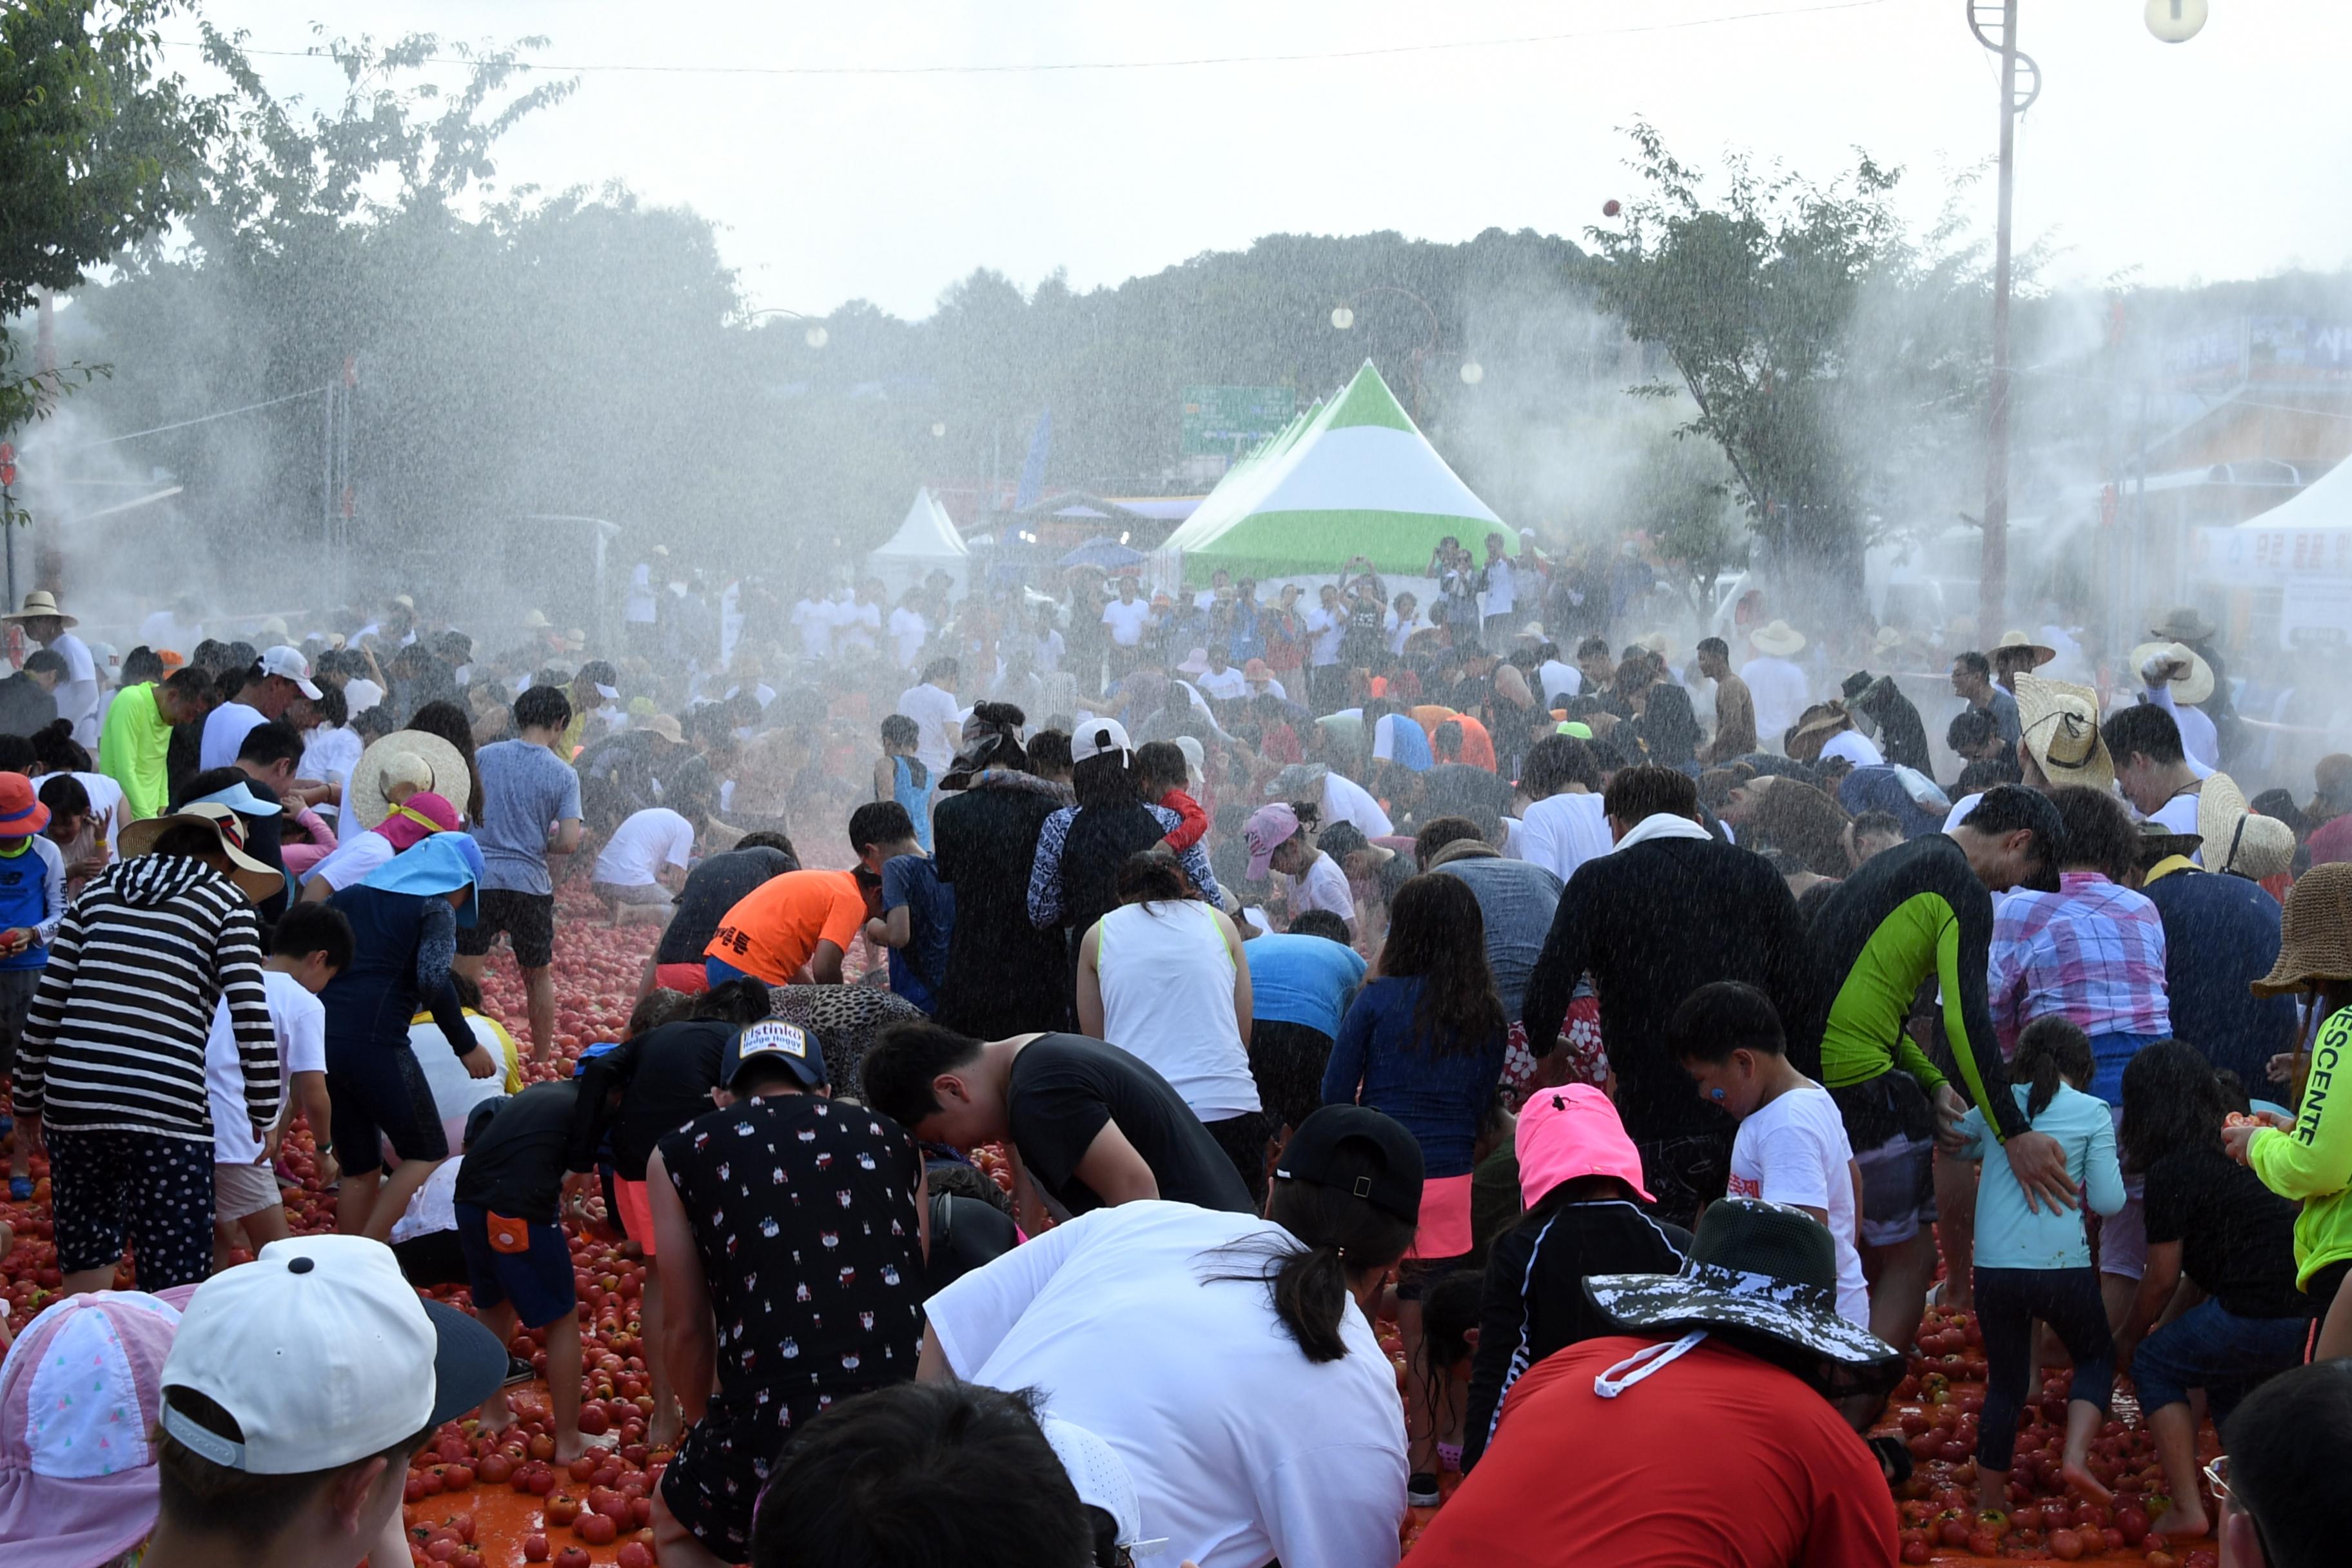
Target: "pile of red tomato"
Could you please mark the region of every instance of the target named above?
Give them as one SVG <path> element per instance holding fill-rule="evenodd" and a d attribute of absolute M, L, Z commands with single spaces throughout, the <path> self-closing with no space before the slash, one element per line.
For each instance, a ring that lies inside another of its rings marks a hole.
<path fill-rule="evenodd" d="M 1980 1331 L 1969 1313 L 1929 1311 L 1883 1428 L 1905 1438 L 1916 1468 L 1897 1496 L 1901 1561 L 1909 1564 L 1970 1557 L 2069 1563 L 2115 1554 L 2158 1568 L 2217 1568 L 2217 1554 L 2209 1541 L 2173 1542 L 2149 1531 L 2149 1522 L 2169 1506 L 2151 1436 L 2134 1420 L 2110 1419 L 2092 1445 L 2087 1468 L 2116 1495 L 2111 1505 L 2073 1496 L 2060 1475 L 2069 1382 L 2064 1373 L 2044 1378 L 2025 1410 L 2011 1470 L 2006 1510 L 1979 1510 L 1974 1460 L 1986 1366 Z M 2116 1416 L 2137 1416 L 2126 1396 L 2118 1395 Z"/>

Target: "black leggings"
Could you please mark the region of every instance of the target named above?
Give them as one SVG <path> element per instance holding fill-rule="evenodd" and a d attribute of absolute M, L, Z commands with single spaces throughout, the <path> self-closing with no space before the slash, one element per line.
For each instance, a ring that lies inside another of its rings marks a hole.
<path fill-rule="evenodd" d="M 1267 1148 L 1274 1126 L 1264 1111 L 1246 1113 L 1203 1124 L 1239 1173 L 1257 1212 L 1263 1212 L 1267 1194 Z"/>
<path fill-rule="evenodd" d="M 2018 1418 L 2036 1377 L 2033 1321 L 2048 1322 L 2074 1361 L 2070 1398 L 2109 1409 L 2116 1371 L 2116 1352 L 2096 1272 L 2088 1266 L 2058 1269 L 1974 1268 L 1975 1301 L 1988 1361 L 1987 1392 L 1980 1416 L 1977 1459 L 1980 1468 L 2007 1472 L 2013 1456 Z"/>

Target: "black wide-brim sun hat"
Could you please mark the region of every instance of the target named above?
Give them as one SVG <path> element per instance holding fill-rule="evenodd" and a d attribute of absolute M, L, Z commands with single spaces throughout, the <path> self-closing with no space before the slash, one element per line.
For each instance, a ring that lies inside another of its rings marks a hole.
<path fill-rule="evenodd" d="M 1893 1371 L 1904 1363 L 1902 1352 L 1837 1313 L 1835 1245 L 1826 1227 L 1801 1210 L 1748 1199 L 1728 1198 L 1708 1206 L 1683 1268 L 1673 1274 L 1605 1274 L 1587 1277 L 1586 1291 L 1600 1312 L 1628 1330 L 1685 1331 L 1714 1327 L 1741 1330 L 1800 1347 L 1843 1367 Z"/>

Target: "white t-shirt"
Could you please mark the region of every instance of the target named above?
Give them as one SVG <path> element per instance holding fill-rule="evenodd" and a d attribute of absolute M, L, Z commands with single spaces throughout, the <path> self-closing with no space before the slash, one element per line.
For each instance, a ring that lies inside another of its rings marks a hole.
<path fill-rule="evenodd" d="M 1520 830 L 1514 837 L 1511 848 L 1514 858 L 1550 869 L 1564 885 L 1580 865 L 1612 852 L 1614 843 L 1606 818 L 1603 796 L 1594 793 L 1559 793 L 1530 804 L 1522 815 Z"/>
<path fill-rule="evenodd" d="M 1058 629 L 1049 629 L 1033 637 L 1033 667 L 1040 675 L 1058 673 L 1066 650 L 1066 639 Z"/>
<path fill-rule="evenodd" d="M 1287 700 L 1287 692 L 1283 683 L 1270 676 L 1255 685 L 1247 685 L 1246 694 L 1253 698 L 1262 693 L 1269 693 L 1279 700 Z"/>
<path fill-rule="evenodd" d="M 1834 734 L 1822 747 L 1819 756 L 1822 758 L 1843 758 L 1855 767 L 1884 765 L 1884 754 L 1870 739 L 1857 731 L 1850 730 Z"/>
<path fill-rule="evenodd" d="M 859 648 L 870 650 L 876 647 L 882 625 L 880 607 L 876 604 L 853 601 L 838 602 L 835 614 L 836 622 L 835 645 L 838 648 Z"/>
<path fill-rule="evenodd" d="M 907 689 L 898 697 L 895 711 L 915 721 L 919 734 L 915 755 L 924 763 L 933 780 L 943 774 L 952 762 L 961 731 L 961 707 L 955 694 L 926 681 Z"/>
<path fill-rule="evenodd" d="M 1161 1075 L 1204 1123 L 1257 1111 L 1262 1106 L 1233 1008 L 1237 974 L 1219 913 L 1202 902 L 1177 900 L 1122 906 L 1107 913 L 1097 925 L 1097 966 L 1104 1008 L 1103 1038 L 1143 1060 Z"/>
<path fill-rule="evenodd" d="M 1223 700 L 1237 699 L 1244 695 L 1247 689 L 1245 679 L 1238 668 L 1229 666 L 1223 671 L 1205 671 L 1194 678 L 1199 690 L 1209 697 Z"/>
<path fill-rule="evenodd" d="M 929 634 L 928 623 L 921 613 L 907 605 L 893 608 L 887 622 L 887 631 L 894 648 L 894 657 L 900 667 L 909 668 L 916 663 Z"/>
<path fill-rule="evenodd" d="M 1836 1245 L 1838 1259 L 1838 1309 L 1841 1316 L 1862 1328 L 1870 1325 L 1868 1292 L 1858 1253 L 1853 1158 L 1841 1113 L 1826 1089 L 1809 1081 L 1764 1105 L 1739 1124 L 1731 1156 L 1728 1195 L 1824 1211 Z"/>
<path fill-rule="evenodd" d="M 394 1223 L 389 1240 L 395 1245 L 416 1237 L 457 1228 L 454 1210 L 454 1192 L 461 1164 L 461 1156 L 455 1155 L 437 1165 L 414 1195 L 401 1217 Z"/>
<path fill-rule="evenodd" d="M 664 865 L 685 868 L 690 862 L 694 839 L 694 827 L 681 814 L 665 807 L 649 807 L 632 814 L 615 829 L 595 862 L 592 881 L 619 887 L 654 886 Z"/>
<path fill-rule="evenodd" d="M 1310 1363 L 1275 1314 L 1268 1287 L 1257 1279 L 1219 1279 L 1264 1268 L 1219 1248 L 1295 1244 L 1281 1227 L 1257 1217 L 1149 1200 L 1096 1211 L 1052 1229 L 947 1287 L 926 1304 L 929 1325 L 956 1375 L 1003 1390 L 1040 1389 L 1049 1413 L 1094 1431 L 1121 1457 L 1137 1487 L 1144 1538 L 1167 1538 L 1164 1562 L 1193 1561 L 1202 1568 L 1259 1568 L 1272 1559 L 1315 1568 L 1393 1568 L 1406 1480 L 1404 1430 L 1393 1370 L 1357 1304 L 1343 1303 L 1340 1331 L 1349 1353 L 1336 1363 Z"/>
<path fill-rule="evenodd" d="M 1572 664 L 1561 659 L 1550 659 L 1541 664 L 1538 673 L 1547 704 L 1559 702 L 1562 698 L 1572 698 L 1581 694 L 1584 683 L 1582 673 Z"/>
<path fill-rule="evenodd" d="M 830 605 L 809 597 L 796 603 L 791 616 L 791 621 L 801 636 L 803 658 L 821 660 L 829 658 L 832 645 L 833 621 Z"/>
<path fill-rule="evenodd" d="M 100 695 L 96 664 L 86 644 L 67 630 L 45 646 L 63 658 L 68 668 L 53 693 L 58 716 L 72 721 L 75 741 L 88 749 L 96 751 Z"/>
<path fill-rule="evenodd" d="M 1349 617 L 1344 608 L 1336 610 L 1323 608 L 1318 606 L 1305 613 L 1302 625 L 1311 637 L 1309 663 L 1317 668 L 1336 665 Z"/>
<path fill-rule="evenodd" d="M 359 733 L 348 726 L 319 725 L 310 731 L 298 768 L 299 777 L 334 783 L 347 783 L 362 752 L 363 744 Z M 336 814 L 340 808 L 330 803 L 317 808 L 324 813 Z"/>
<path fill-rule="evenodd" d="M 205 721 L 200 745 L 199 768 L 205 770 L 233 766 L 247 733 L 269 721 L 257 710 L 239 701 L 227 701 L 214 709 Z"/>
<path fill-rule="evenodd" d="M 2176 795 L 2149 816 L 2149 819 L 2162 824 L 2172 834 L 2196 835 L 2199 831 L 2198 826 L 2200 796 L 2194 793 Z M 2201 866 L 2201 850 L 2190 858 Z"/>
<path fill-rule="evenodd" d="M 91 773 L 76 773 L 70 775 L 82 784 L 90 802 L 98 841 L 111 850 L 115 837 L 124 824 L 123 812 L 126 797 L 121 784 L 107 775 Z"/>
<path fill-rule="evenodd" d="M 1343 869 L 1330 854 L 1319 854 L 1303 875 L 1295 877 L 1280 874 L 1289 889 L 1288 900 L 1292 917 L 1309 910 L 1324 910 L 1338 914 L 1352 925 L 1357 916 L 1350 885 Z"/>
<path fill-rule="evenodd" d="M 1514 568 L 1508 558 L 1489 562 L 1485 568 L 1487 583 L 1483 613 L 1489 616 L 1511 614 L 1516 605 Z"/>
<path fill-rule="evenodd" d="M 1785 658 L 1765 656 L 1749 660 L 1738 672 L 1749 687 L 1760 746 L 1777 751 L 1787 730 L 1801 718 L 1809 700 L 1810 685 L 1802 668 Z"/>
<path fill-rule="evenodd" d="M 381 834 L 369 830 L 353 832 L 340 838 L 337 848 L 317 862 L 302 882 L 323 879 L 328 887 L 338 891 L 356 884 L 394 858 L 395 851 L 390 840 Z"/>
<path fill-rule="evenodd" d="M 250 1164 L 259 1162 L 265 1145 L 254 1138 L 246 1099 L 244 1073 L 224 1001 L 216 1004 L 205 1047 L 205 1079 L 214 1128 L 216 1163 Z M 321 1002 L 289 974 L 265 968 L 263 974 L 268 1004 L 280 1058 L 281 1121 L 294 1110 L 288 1089 L 295 1071 L 326 1071 L 324 1049 L 325 1014 Z"/>
<path fill-rule="evenodd" d="M 1102 622 L 1110 627 L 1114 645 L 1124 647 L 1133 647 L 1139 644 L 1149 623 L 1151 613 L 1150 603 L 1139 597 L 1130 603 L 1113 598 L 1105 604 L 1101 617 Z"/>
<path fill-rule="evenodd" d="M 409 1026 L 409 1047 L 420 1068 L 453 1151 L 461 1148 L 466 1121 L 477 1104 L 511 1093 L 511 1081 L 517 1067 L 515 1043 L 490 1019 L 469 1011 L 466 1018 L 475 1040 L 488 1050 L 498 1066 L 491 1077 L 473 1079 L 431 1017 Z"/>
<path fill-rule="evenodd" d="M 625 620 L 633 625 L 651 625 L 657 619 L 657 603 L 652 588 L 650 563 L 639 562 L 632 569 L 630 586 L 625 597 Z"/>
<path fill-rule="evenodd" d="M 1370 839 L 1391 836 L 1394 831 L 1391 820 L 1378 800 L 1354 781 L 1335 771 L 1327 771 L 1320 805 L 1323 822 L 1349 821 Z"/>
<path fill-rule="evenodd" d="M 1385 617 L 1388 646 L 1391 654 L 1402 657 L 1406 643 L 1418 632 L 1428 627 L 1430 622 L 1418 611 L 1409 619 L 1401 616 L 1391 608 Z"/>

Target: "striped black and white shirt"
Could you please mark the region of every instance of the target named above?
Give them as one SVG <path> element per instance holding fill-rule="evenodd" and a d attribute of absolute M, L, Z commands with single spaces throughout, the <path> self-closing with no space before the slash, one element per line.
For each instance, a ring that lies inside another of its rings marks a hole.
<path fill-rule="evenodd" d="M 235 884 L 199 860 L 152 855 L 117 863 L 89 883 L 65 913 L 28 1015 L 15 1069 L 13 1099 L 17 1114 L 41 1116 L 47 1127 L 77 1131 L 129 1131 L 199 1142 L 214 1138 L 205 1081 L 205 1045 L 215 1005 L 225 1001 L 241 1066 L 247 1110 L 257 1126 L 274 1122 L 282 1103 L 278 1053 L 267 1000 L 256 911 Z"/>

